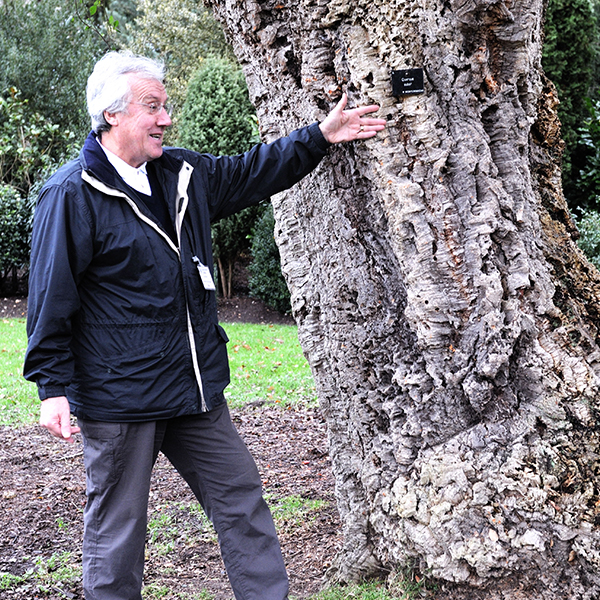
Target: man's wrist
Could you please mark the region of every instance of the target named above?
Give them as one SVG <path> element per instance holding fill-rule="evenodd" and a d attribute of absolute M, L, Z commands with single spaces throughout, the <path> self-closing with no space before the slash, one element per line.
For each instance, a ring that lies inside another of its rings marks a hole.
<path fill-rule="evenodd" d="M 321 123 L 315 123 L 309 126 L 309 131 L 315 143 L 320 149 L 324 151 L 328 149 L 332 145 L 325 136 L 321 127 Z"/>
<path fill-rule="evenodd" d="M 38 386 L 38 396 L 41 401 L 45 400 L 49 398 L 62 397 L 66 396 L 66 391 L 65 386 L 59 385 L 49 385 L 47 386 Z"/>

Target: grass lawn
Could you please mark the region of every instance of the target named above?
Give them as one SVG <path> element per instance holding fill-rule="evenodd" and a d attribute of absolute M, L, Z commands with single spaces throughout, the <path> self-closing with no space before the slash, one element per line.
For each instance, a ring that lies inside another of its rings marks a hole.
<path fill-rule="evenodd" d="M 2 319 L 0 323 L 0 425 L 16 425 L 37 422 L 39 401 L 35 384 L 26 381 L 22 376 L 23 363 L 27 342 L 25 324 L 25 319 Z"/>
<path fill-rule="evenodd" d="M 230 339 L 228 346 L 231 374 L 231 383 L 225 393 L 231 406 L 238 407 L 251 402 L 260 402 L 280 404 L 316 404 L 315 386 L 309 366 L 302 353 L 298 339 L 296 326 L 284 325 L 250 325 L 239 323 L 223 325 Z"/>
<path fill-rule="evenodd" d="M 234 408 L 252 402 L 286 405 L 293 404 L 315 405 L 316 401 L 316 392 L 310 369 L 302 353 L 298 340 L 296 327 L 287 325 L 257 325 L 236 323 L 224 325 L 230 339 L 228 346 L 231 372 L 231 383 L 226 392 L 229 403 Z M 15 425 L 37 422 L 38 403 L 36 386 L 22 378 L 23 361 L 26 347 L 25 319 L 3 319 L 0 324 L 0 425 Z"/>

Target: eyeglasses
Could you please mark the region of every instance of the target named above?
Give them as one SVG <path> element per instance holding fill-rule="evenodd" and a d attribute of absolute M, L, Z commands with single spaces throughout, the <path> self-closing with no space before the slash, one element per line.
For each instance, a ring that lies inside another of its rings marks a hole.
<path fill-rule="evenodd" d="M 147 103 L 135 102 L 131 102 L 131 104 L 141 105 L 148 109 L 148 113 L 152 115 L 156 115 L 160 113 L 164 109 L 168 116 L 170 117 L 172 113 L 172 104 L 165 104 L 158 102 Z"/>

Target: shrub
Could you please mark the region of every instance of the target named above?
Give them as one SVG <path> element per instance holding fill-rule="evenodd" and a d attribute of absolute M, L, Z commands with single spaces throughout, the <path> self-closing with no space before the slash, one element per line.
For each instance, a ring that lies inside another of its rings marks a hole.
<path fill-rule="evenodd" d="M 594 76 L 597 63 L 596 41 L 598 34 L 597 24 L 592 11 L 592 3 L 587 0 L 549 0 L 546 15 L 542 64 L 547 75 L 556 86 L 560 101 L 558 113 L 561 123 L 562 136 L 566 143 L 562 167 L 563 181 L 565 192 L 571 206 L 585 205 L 587 198 L 581 194 L 577 186 L 577 177 L 587 150 L 579 144 L 577 128 L 587 115 L 585 99 L 594 94 Z"/>
<path fill-rule="evenodd" d="M 577 219 L 577 223 L 581 236 L 578 242 L 580 247 L 587 257 L 596 267 L 600 269 L 600 213 L 594 210 L 589 209 L 582 211 L 581 216 Z"/>
<path fill-rule="evenodd" d="M 258 140 L 253 107 L 249 100 L 247 87 L 242 73 L 239 67 L 223 59 L 210 58 L 203 61 L 202 66 L 191 81 L 179 121 L 179 140 L 182 145 L 198 152 L 205 152 L 215 155 L 230 155 L 245 152 Z M 249 249 L 249 238 L 257 217 L 263 212 L 261 207 L 251 207 L 213 224 L 212 229 L 213 248 L 219 271 L 221 288 L 224 297 L 231 297 L 233 268 L 240 255 Z"/>
<path fill-rule="evenodd" d="M 579 137 L 580 147 L 584 149 L 582 163 L 582 167 L 578 174 L 579 176 L 575 184 L 578 191 L 578 196 L 582 199 L 581 204 L 591 208 L 597 208 L 600 195 L 600 101 L 593 101 L 587 98 L 588 117 L 583 121 L 582 125 L 579 129 Z"/>
<path fill-rule="evenodd" d="M 0 288 L 5 290 L 10 279 L 12 279 L 10 289 L 11 293 L 16 293 L 18 284 L 17 272 L 28 265 L 29 260 L 32 213 L 31 207 L 27 200 L 12 186 L 0 184 Z"/>
<path fill-rule="evenodd" d="M 18 88 L 29 101 L 34 111 L 42 115 L 49 122 L 76 133 L 78 141 L 82 142 L 89 131 L 90 121 L 86 111 L 85 92 L 87 78 L 95 62 L 107 50 L 104 42 L 77 19 L 73 19 L 78 3 L 65 0 L 5 0 L 0 4 L 0 93 L 10 87 Z"/>
<path fill-rule="evenodd" d="M 179 132 L 181 145 L 200 152 L 205 152 L 215 155 L 231 155 L 247 151 L 252 145 L 258 141 L 253 123 L 255 112 L 250 102 L 247 88 L 242 71 L 238 66 L 226 60 L 215 58 L 206 58 L 190 82 L 185 102 L 180 115 Z"/>
<path fill-rule="evenodd" d="M 16 188 L 25 197 L 41 172 L 62 159 L 73 151 L 74 135 L 71 131 L 50 122 L 45 117 L 31 109 L 27 99 L 23 99 L 20 91 L 11 86 L 0 98 L 0 182 Z"/>
<path fill-rule="evenodd" d="M 287 313 L 291 312 L 290 294 L 281 271 L 280 254 L 273 235 L 275 224 L 272 206 L 271 204 L 257 223 L 253 233 L 251 250 L 253 259 L 250 268 L 249 286 L 251 295 L 262 300 L 267 304 L 278 311 Z"/>
<path fill-rule="evenodd" d="M 264 204 L 247 208 L 235 214 L 214 223 L 211 228 L 211 233 L 214 256 L 217 258 L 218 276 L 221 286 L 223 296 L 227 298 L 231 297 L 232 293 L 233 268 L 241 255 L 247 253 L 250 249 L 250 242 L 251 234 L 257 220 L 264 211 Z"/>

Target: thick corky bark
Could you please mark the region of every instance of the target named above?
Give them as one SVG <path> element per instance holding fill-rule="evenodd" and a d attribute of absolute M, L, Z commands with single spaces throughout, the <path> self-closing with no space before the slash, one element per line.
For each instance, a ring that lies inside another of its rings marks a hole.
<path fill-rule="evenodd" d="M 278 242 L 303 347 L 314 373 L 330 433 L 330 442 L 346 544 L 337 562 L 337 577 L 345 580 L 410 563 L 456 586 L 477 586 L 493 595 L 499 581 L 517 580 L 531 598 L 595 598 L 600 591 L 598 531 L 600 454 L 597 415 L 598 399 L 600 278 L 575 247 L 575 230 L 561 194 L 558 163 L 561 151 L 555 92 L 540 70 L 543 1 L 423 0 L 390 1 L 302 0 L 298 2 L 209 0 L 231 38 L 244 69 L 266 141 L 323 116 L 346 90 L 353 105 L 377 102 L 390 126 L 375 139 L 335 148 L 314 174 L 275 201 Z M 392 96 L 391 69 L 424 67 L 425 94 L 401 98 Z"/>

